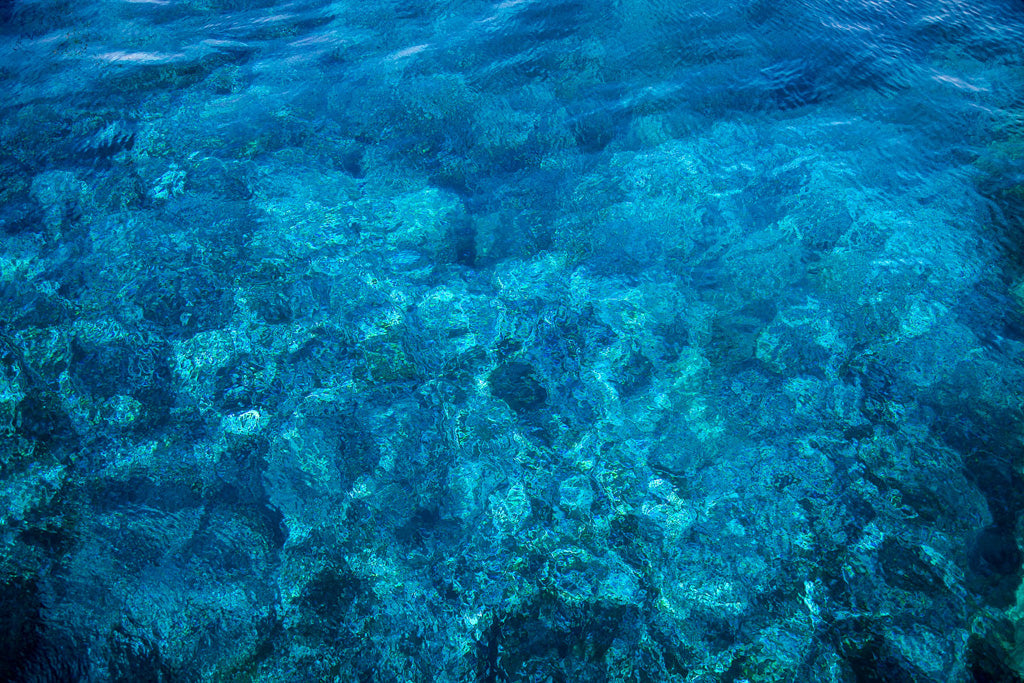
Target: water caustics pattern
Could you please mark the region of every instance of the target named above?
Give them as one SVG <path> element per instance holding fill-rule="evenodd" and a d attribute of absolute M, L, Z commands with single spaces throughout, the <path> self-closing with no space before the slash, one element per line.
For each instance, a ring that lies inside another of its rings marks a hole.
<path fill-rule="evenodd" d="M 0 681 L 504 682 L 1005 682 L 1024 674 L 1024 553 L 1024 5 L 1018 0 L 732 0 L 393 0 L 357 2 L 242 0 L 0 0 Z"/>

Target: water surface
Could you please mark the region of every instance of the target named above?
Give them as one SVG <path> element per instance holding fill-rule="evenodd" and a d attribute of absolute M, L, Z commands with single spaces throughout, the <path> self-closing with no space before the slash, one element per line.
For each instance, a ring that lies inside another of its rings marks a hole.
<path fill-rule="evenodd" d="M 531 0 L 497 2 L 329 2 L 0 0 L 0 592 L 0 678 L 33 681 L 1017 681 L 1019 614 L 1024 293 L 1024 11 L 1018 2 L 699 2 Z"/>

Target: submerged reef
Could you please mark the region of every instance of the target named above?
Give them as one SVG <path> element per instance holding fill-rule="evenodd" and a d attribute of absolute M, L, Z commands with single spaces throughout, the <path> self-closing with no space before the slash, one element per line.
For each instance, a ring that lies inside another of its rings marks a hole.
<path fill-rule="evenodd" d="M 0 680 L 40 681 L 1013 681 L 1021 678 L 1024 345 L 1024 206 L 1021 19 L 988 2 L 990 21 L 907 8 L 896 20 L 874 7 L 780 9 L 750 2 L 679 15 L 658 3 L 347 4 L 202 1 L 93 9 L 18 0 L 0 4 L 1 83 L 9 94 L 0 115 Z"/>

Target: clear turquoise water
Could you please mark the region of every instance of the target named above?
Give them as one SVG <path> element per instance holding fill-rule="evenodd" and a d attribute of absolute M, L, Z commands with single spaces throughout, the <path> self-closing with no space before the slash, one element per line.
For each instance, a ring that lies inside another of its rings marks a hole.
<path fill-rule="evenodd" d="M 0 681 L 1018 681 L 1024 668 L 1019 650 L 1024 376 L 1024 6 L 1016 2 L 671 3 L 646 1 L 324 2 L 0 0 L 0 663 Z"/>

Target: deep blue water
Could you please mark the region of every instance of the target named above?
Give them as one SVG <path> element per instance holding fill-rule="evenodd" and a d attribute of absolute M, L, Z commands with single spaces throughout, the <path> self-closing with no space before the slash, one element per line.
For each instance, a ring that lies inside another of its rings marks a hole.
<path fill-rule="evenodd" d="M 1024 475 L 1024 5 L 1018 0 L 826 3 L 513 0 L 502 2 L 251 2 L 244 0 L 0 0 L 0 681 L 68 681 L 995 682 L 1022 680 Z"/>

